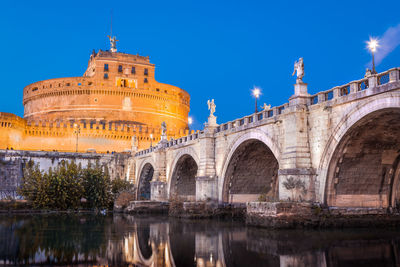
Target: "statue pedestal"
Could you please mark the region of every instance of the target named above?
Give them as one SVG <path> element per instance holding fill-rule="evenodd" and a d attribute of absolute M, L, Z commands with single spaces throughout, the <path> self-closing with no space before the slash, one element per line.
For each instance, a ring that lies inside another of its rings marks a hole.
<path fill-rule="evenodd" d="M 210 115 L 208 118 L 208 122 L 206 123 L 206 127 L 217 127 L 218 125 L 216 121 L 217 117 L 213 115 Z"/>
<path fill-rule="evenodd" d="M 295 96 L 309 96 L 308 92 L 307 91 L 307 84 L 302 82 L 301 80 L 300 82 L 298 82 L 294 85 L 295 91 L 294 97 Z"/>
<path fill-rule="evenodd" d="M 307 104 L 308 99 L 310 95 L 308 94 L 307 89 L 307 84 L 302 82 L 303 81 L 296 81 L 298 82 L 294 85 L 295 93 L 295 94 L 289 98 L 289 106 L 295 106 L 300 104 L 301 105 Z"/>

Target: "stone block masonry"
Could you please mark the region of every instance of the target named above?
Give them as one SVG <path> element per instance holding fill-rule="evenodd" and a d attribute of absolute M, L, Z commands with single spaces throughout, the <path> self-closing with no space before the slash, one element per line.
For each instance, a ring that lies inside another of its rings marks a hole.
<path fill-rule="evenodd" d="M 146 164 L 151 164 L 154 168 L 153 182 L 162 183 L 162 187 L 151 187 L 157 190 L 157 194 L 151 194 L 159 200 L 162 195 L 165 201 L 176 195 L 182 199 L 202 201 L 214 201 L 222 203 L 244 203 L 258 200 L 271 201 L 295 201 L 316 202 L 331 207 L 393 210 L 400 207 L 400 68 L 394 68 L 378 74 L 370 74 L 359 80 L 311 95 L 307 92 L 309 84 L 301 83 L 301 90 L 295 85 L 294 95 L 290 97 L 289 102 L 277 107 L 266 106 L 265 110 L 218 125 L 215 117 L 212 113 L 203 130 L 180 138 L 157 144 L 155 147 L 137 152 L 134 157 L 136 184 L 140 184 L 139 180 Z"/>
<path fill-rule="evenodd" d="M 82 153 L 66 153 L 54 152 L 32 151 L 0 150 L 0 199 L 12 197 L 13 198 L 17 197 L 16 191 L 23 176 L 23 168 L 26 163 L 31 160 L 36 163 L 38 163 L 42 171 L 47 171 L 50 167 L 53 168 L 63 161 L 75 161 L 76 164 L 80 164 L 85 168 L 89 163 L 94 164 L 98 161 L 102 165 L 107 166 L 110 174 L 110 178 L 113 179 L 119 178 L 129 180 L 130 178 L 129 173 L 127 172 L 131 157 L 130 154 L 124 154 L 120 153 L 110 154 Z"/>

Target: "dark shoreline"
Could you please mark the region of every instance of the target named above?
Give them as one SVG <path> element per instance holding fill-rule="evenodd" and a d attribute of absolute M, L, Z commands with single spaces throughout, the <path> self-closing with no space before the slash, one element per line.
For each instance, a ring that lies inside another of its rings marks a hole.
<path fill-rule="evenodd" d="M 174 218 L 191 221 L 200 220 L 231 220 L 244 222 L 247 226 L 264 228 L 269 229 L 332 229 L 355 228 L 400 228 L 400 214 L 396 213 L 390 214 L 381 210 L 381 213 L 369 214 L 344 214 L 327 208 L 319 209 L 318 212 L 314 212 L 302 215 L 298 214 L 275 216 L 268 216 L 256 214 L 249 214 L 243 205 L 220 205 L 213 203 L 192 203 L 179 203 L 179 205 L 171 203 L 167 204 L 163 203 L 162 204 L 152 203 L 152 205 L 141 204 L 137 210 L 107 210 L 106 214 L 127 214 L 143 216 L 162 215 Z M 51 210 L 23 209 L 14 209 L 14 202 L 10 202 L 8 209 L 4 209 L 4 204 L 0 210 L 0 215 L 24 215 L 47 214 L 102 214 L 96 210 Z"/>

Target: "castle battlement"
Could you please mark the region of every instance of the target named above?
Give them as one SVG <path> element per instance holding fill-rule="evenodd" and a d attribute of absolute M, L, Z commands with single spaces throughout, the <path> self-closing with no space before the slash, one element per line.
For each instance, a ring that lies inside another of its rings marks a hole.
<path fill-rule="evenodd" d="M 168 137 L 178 138 L 188 132 L 188 113 L 190 109 L 190 95 L 184 90 L 175 86 L 157 82 L 155 78 L 155 65 L 151 63 L 149 57 L 124 53 L 99 50 L 91 54 L 87 69 L 82 77 L 71 77 L 50 79 L 36 82 L 26 86 L 23 91 L 24 119 L 9 113 L 0 113 L 0 124 L 2 128 L 8 128 L 0 133 L 0 138 L 5 141 L 0 145 L 0 149 L 8 147 L 29 150 L 46 150 L 75 151 L 78 138 L 78 150 L 94 149 L 101 152 L 110 151 L 125 151 L 132 147 L 132 138 L 136 135 L 137 146 L 141 148 L 149 147 L 153 142 L 158 142 L 161 137 L 161 125 L 164 121 L 168 126 Z"/>

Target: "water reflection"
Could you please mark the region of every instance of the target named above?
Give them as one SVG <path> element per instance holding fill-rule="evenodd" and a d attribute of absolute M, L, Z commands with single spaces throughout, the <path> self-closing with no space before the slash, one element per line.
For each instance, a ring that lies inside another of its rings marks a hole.
<path fill-rule="evenodd" d="M 209 221 L 186 221 L 169 219 L 165 217 L 137 217 L 121 215 L 110 216 L 78 215 L 62 214 L 64 215 L 0 216 L 0 265 L 42 264 L 63 265 L 75 264 L 84 266 L 91 265 L 126 266 L 197 266 L 201 267 L 246 266 L 399 266 L 400 238 L 399 232 L 394 230 L 375 230 L 311 231 L 273 231 L 251 227 L 246 228 L 242 223 Z"/>

